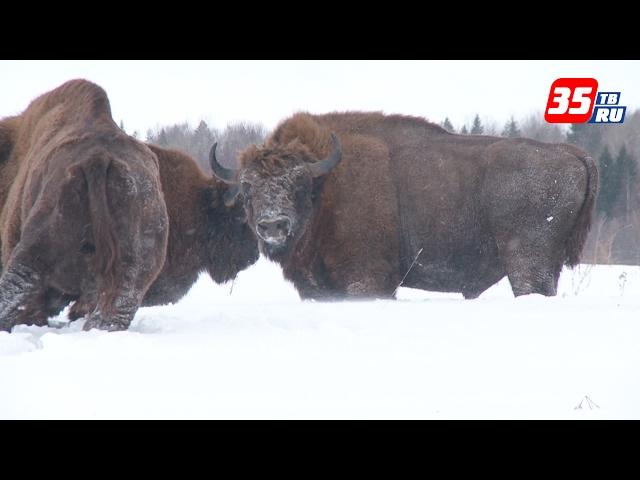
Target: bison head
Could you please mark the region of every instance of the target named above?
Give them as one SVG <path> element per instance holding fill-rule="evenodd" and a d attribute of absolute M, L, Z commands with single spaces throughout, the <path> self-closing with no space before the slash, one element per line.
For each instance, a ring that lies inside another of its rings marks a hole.
<path fill-rule="evenodd" d="M 304 232 L 312 213 L 314 193 L 319 186 L 318 180 L 330 172 L 340 161 L 342 157 L 341 144 L 336 135 L 332 133 L 333 152 L 323 159 L 319 160 L 315 158 L 307 146 L 296 140 L 286 145 L 268 145 L 261 148 L 251 147 L 243 153 L 240 170 L 232 170 L 223 167 L 216 161 L 214 144 L 210 154 L 211 167 L 215 175 L 223 181 L 233 185 L 225 197 L 225 203 L 229 206 L 233 205 L 239 197 L 242 200 L 248 223 L 259 239 L 264 254 L 274 259 L 285 254 Z"/>

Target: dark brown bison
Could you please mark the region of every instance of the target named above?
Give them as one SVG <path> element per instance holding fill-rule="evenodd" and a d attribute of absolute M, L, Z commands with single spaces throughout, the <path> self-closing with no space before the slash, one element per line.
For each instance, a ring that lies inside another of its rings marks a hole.
<path fill-rule="evenodd" d="M 216 282 L 221 283 L 232 279 L 242 270 L 256 262 L 259 256 L 258 245 L 254 234 L 247 224 L 243 206 L 239 204 L 227 207 L 223 199 L 229 189 L 228 184 L 204 175 L 194 160 L 187 155 L 178 151 L 165 149 L 152 145 L 148 145 L 158 158 L 162 186 L 170 223 L 166 260 L 160 273 L 145 295 L 143 305 L 159 305 L 177 301 L 188 291 L 202 271 L 206 271 Z"/>
<path fill-rule="evenodd" d="M 163 265 L 168 235 L 168 219 L 160 183 L 157 158 L 145 145 L 132 139 L 119 129 L 112 119 L 107 95 L 99 86 L 83 80 L 69 82 L 35 99 L 22 114 L 3 122 L 11 147 L 3 172 L 2 184 L 6 195 L 0 220 L 3 272 L 0 281 L 0 329 L 9 330 L 17 323 L 45 325 L 48 317 L 72 299 L 76 299 L 80 310 L 84 305 L 92 305 L 85 327 L 115 330 L 127 328 L 144 295 Z"/>
<path fill-rule="evenodd" d="M 70 302 L 76 301 L 69 313 L 71 320 L 87 315 L 86 330 L 94 327 L 110 330 L 126 329 L 140 305 L 162 304 L 177 300 L 187 291 L 201 270 L 207 270 L 217 282 L 227 280 L 258 258 L 257 243 L 246 225 L 242 208 L 227 208 L 221 198 L 229 188 L 224 183 L 204 176 L 192 159 L 180 153 L 145 145 L 122 132 L 112 120 L 106 93 L 99 86 L 83 80 L 73 80 L 34 100 L 21 115 L 0 120 L 0 231 L 3 271 L 0 281 L 0 329 L 9 330 L 17 323 L 45 325 L 48 317 L 57 314 Z"/>
<path fill-rule="evenodd" d="M 264 254 L 282 265 L 285 277 L 293 282 L 302 298 L 393 297 L 398 285 L 435 291 L 460 292 L 467 298 L 475 298 L 507 274 L 515 296 L 533 293 L 556 295 L 558 278 L 563 265 L 576 266 L 588 232 L 597 191 L 598 177 L 595 162 L 582 151 L 566 144 L 547 144 L 531 140 L 452 134 L 424 119 L 406 116 L 351 112 L 321 115 L 297 114 L 281 123 L 262 147 L 250 147 L 241 154 L 239 171 L 228 170 L 213 162 L 215 175 L 236 187 L 226 197 L 227 204 L 234 202 L 234 194 L 240 197 Z"/>

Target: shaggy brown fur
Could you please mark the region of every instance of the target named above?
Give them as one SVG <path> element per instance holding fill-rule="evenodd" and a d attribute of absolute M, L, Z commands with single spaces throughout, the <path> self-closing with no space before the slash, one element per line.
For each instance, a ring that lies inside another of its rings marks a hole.
<path fill-rule="evenodd" d="M 199 272 L 207 271 L 214 281 L 221 283 L 234 278 L 238 272 L 255 263 L 259 256 L 257 241 L 248 224 L 241 204 L 228 209 L 224 204 L 223 197 L 229 187 L 217 179 L 205 176 L 192 158 L 181 152 L 148 145 L 158 158 L 164 195 L 170 222 L 168 247 L 166 260 L 161 272 L 144 297 L 143 305 L 158 305 L 177 301 L 185 294 L 196 280 Z"/>
<path fill-rule="evenodd" d="M 246 223 L 242 205 L 227 209 L 222 200 L 228 185 L 204 175 L 193 159 L 183 153 L 143 144 L 125 135 L 111 120 L 105 93 L 100 87 L 78 79 L 68 83 L 34 101 L 22 115 L 0 120 L 0 204 L 3 208 L 0 223 L 1 238 L 6 244 L 3 254 L 8 267 L 0 283 L 7 288 L 0 293 L 0 328 L 9 329 L 15 323 L 46 324 L 47 317 L 59 313 L 68 303 L 75 301 L 69 313 L 72 320 L 89 315 L 85 328 L 98 327 L 112 330 L 126 328 L 139 305 L 158 305 L 177 301 L 187 292 L 201 271 L 207 271 L 216 282 L 225 282 L 258 259 L 257 241 Z M 34 126 L 54 139 L 41 145 L 33 136 Z M 40 217 L 43 228 L 24 220 L 34 215 Z M 30 201 L 23 207 L 23 191 L 34 190 Z M 115 308 L 114 320 L 98 321 Z M 18 260 L 14 260 L 15 251 L 24 251 Z M 105 108 L 95 108 L 100 101 Z M 48 128 L 59 131 L 51 135 Z M 36 239 L 31 231 L 39 231 Z M 146 281 L 135 280 L 142 275 Z"/>
<path fill-rule="evenodd" d="M 112 120 L 106 93 L 98 86 L 84 80 L 73 80 L 39 97 L 21 115 L 1 121 L 4 141 L 2 164 L 0 182 L 0 200 L 3 206 L 0 220 L 3 272 L 0 281 L 0 329 L 9 330 L 17 323 L 45 325 L 48 317 L 57 313 L 71 300 L 77 300 L 78 305 L 93 305 L 84 328 L 115 330 L 127 328 L 145 293 L 159 272 L 164 260 L 168 230 L 168 220 L 161 190 L 157 158 L 146 146 L 123 133 Z"/>
<path fill-rule="evenodd" d="M 391 297 L 405 274 L 404 286 L 437 291 L 461 292 L 467 299 L 476 297 L 507 274 L 515 296 L 530 293 L 555 295 L 559 273 L 563 264 L 576 265 L 588 231 L 597 191 L 598 177 L 594 161 L 579 149 L 565 144 L 552 145 L 531 140 L 469 135 L 455 135 L 418 117 L 351 112 L 322 115 L 298 114 L 282 122 L 263 146 L 246 149 L 240 157 L 239 190 L 250 224 L 260 239 L 261 251 L 281 264 L 286 277 L 292 281 L 303 298 Z M 330 133 L 334 131 L 342 142 L 342 161 L 325 177 L 313 178 L 307 166 L 331 153 Z"/>

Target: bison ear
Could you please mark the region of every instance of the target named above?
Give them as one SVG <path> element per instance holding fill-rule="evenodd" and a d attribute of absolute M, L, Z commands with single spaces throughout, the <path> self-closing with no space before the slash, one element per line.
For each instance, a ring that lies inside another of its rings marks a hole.
<path fill-rule="evenodd" d="M 331 137 L 333 141 L 334 149 L 333 153 L 324 159 L 314 163 L 309 164 L 309 169 L 313 177 L 319 177 L 327 174 L 342 160 L 342 152 L 341 143 L 335 133 L 331 133 Z"/>
<path fill-rule="evenodd" d="M 0 164 L 2 164 L 10 155 L 13 148 L 13 141 L 10 134 L 9 130 L 0 122 Z"/>
<path fill-rule="evenodd" d="M 224 193 L 223 198 L 224 203 L 226 207 L 230 208 L 234 206 L 240 189 L 238 184 L 234 184 L 229 186 L 228 190 Z"/>

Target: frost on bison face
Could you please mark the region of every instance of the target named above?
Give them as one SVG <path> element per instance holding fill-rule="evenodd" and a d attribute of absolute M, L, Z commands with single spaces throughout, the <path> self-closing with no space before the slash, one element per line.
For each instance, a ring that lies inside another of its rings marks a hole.
<path fill-rule="evenodd" d="M 262 252 L 269 258 L 276 260 L 286 255 L 305 231 L 312 213 L 314 196 L 321 185 L 321 178 L 331 171 L 341 160 L 341 146 L 338 137 L 332 134 L 334 151 L 327 157 L 318 161 L 302 143 L 295 141 L 285 145 L 266 146 L 261 148 L 253 146 L 243 154 L 243 168 L 236 171 L 225 168 L 219 165 L 215 157 L 215 145 L 210 156 L 212 169 L 218 178 L 233 185 L 225 200 L 231 206 L 239 197 L 243 203 L 249 225 L 259 240 Z"/>

